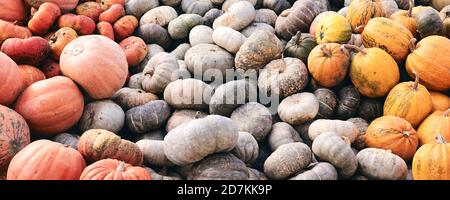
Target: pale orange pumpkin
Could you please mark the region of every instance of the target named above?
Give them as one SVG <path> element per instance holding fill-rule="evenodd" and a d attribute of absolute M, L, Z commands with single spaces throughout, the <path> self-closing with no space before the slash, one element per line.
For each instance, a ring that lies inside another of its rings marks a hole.
<path fill-rule="evenodd" d="M 450 140 L 450 107 L 448 110 L 444 111 L 436 111 L 434 112 L 425 119 L 421 124 L 418 129 L 418 134 L 420 142 L 420 144 L 435 143 L 435 137 L 439 134 L 447 140 Z"/>
<path fill-rule="evenodd" d="M 444 93 L 430 91 L 430 94 L 432 98 L 432 103 L 433 109 L 432 107 L 432 112 L 440 110 L 440 111 L 444 111 L 450 108 L 450 99 L 447 95 L 443 94 Z"/>
<path fill-rule="evenodd" d="M 436 138 L 436 143 L 432 143 L 426 144 L 420 147 L 417 151 L 413 159 L 412 166 L 412 175 L 415 180 L 450 180 L 450 143 L 447 143 L 445 139 L 439 134 Z"/>
<path fill-rule="evenodd" d="M 359 28 L 362 25 L 366 25 L 372 18 L 379 17 L 384 17 L 384 14 L 381 2 L 381 0 L 353 0 L 349 6 L 347 12 L 347 16 L 346 16 L 352 27 L 353 31 L 360 34 L 363 29 Z"/>

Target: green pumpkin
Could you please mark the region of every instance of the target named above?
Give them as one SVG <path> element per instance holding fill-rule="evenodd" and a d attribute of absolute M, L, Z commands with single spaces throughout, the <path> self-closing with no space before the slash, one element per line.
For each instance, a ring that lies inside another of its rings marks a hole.
<path fill-rule="evenodd" d="M 305 33 L 301 33 L 300 30 L 286 45 L 284 51 L 284 56 L 287 57 L 292 57 L 300 59 L 303 63 L 307 64 L 308 56 L 311 51 L 317 44 L 315 38 L 309 34 Z"/>
<path fill-rule="evenodd" d="M 432 9 L 427 9 L 417 14 L 416 19 L 417 30 L 422 38 L 424 38 L 431 35 L 443 35 L 444 33 L 444 27 L 443 22 L 439 15 L 439 14 L 436 10 Z"/>

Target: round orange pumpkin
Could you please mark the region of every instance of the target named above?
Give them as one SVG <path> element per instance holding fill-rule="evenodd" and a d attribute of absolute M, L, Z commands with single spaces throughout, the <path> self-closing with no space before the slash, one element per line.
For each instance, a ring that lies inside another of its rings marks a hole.
<path fill-rule="evenodd" d="M 28 27 L 31 32 L 36 35 L 42 35 L 46 34 L 56 20 L 61 14 L 60 8 L 55 4 L 53 3 L 43 3 L 39 8 L 38 10 L 33 16 L 28 23 Z"/>
<path fill-rule="evenodd" d="M 27 145 L 30 143 L 30 131 L 28 126 L 26 122 L 23 117 L 13 110 L 7 107 L 0 105 L 0 169 L 7 167 L 7 166 L 15 154 L 16 154 Z"/>
<path fill-rule="evenodd" d="M 84 106 L 84 101 L 83 96 L 73 81 L 66 77 L 61 76 L 57 76 L 52 78 L 36 82 L 25 89 L 21 96 L 18 98 L 14 109 L 25 118 L 33 133 L 48 136 L 54 135 L 66 131 L 78 122 L 83 112 Z"/>
<path fill-rule="evenodd" d="M 419 36 L 419 32 L 418 34 L 417 29 L 416 23 L 415 16 L 412 11 L 414 6 L 414 0 L 410 0 L 409 7 L 410 8 L 406 11 L 404 10 L 400 10 L 394 13 L 390 16 L 390 19 L 397 22 L 407 28 L 413 35 L 415 37 Z"/>
<path fill-rule="evenodd" d="M 381 0 L 353 0 L 349 6 L 348 9 L 347 14 L 346 16 L 352 27 L 353 31 L 357 33 L 361 33 L 362 29 L 358 28 L 362 25 L 366 25 L 369 21 L 371 19 L 377 17 L 384 17 L 384 13 L 382 7 Z"/>
<path fill-rule="evenodd" d="M 28 28 L 16 25 L 10 22 L 5 21 L 0 19 L 0 46 L 6 40 L 10 38 L 27 38 L 32 36 L 32 34 L 28 29 Z"/>
<path fill-rule="evenodd" d="M 375 119 L 368 127 L 365 134 L 365 142 L 368 147 L 375 148 L 390 150 L 395 154 L 407 161 L 412 159 L 418 147 L 419 142 L 417 134 L 409 122 L 399 117 L 393 116 L 382 116 L 382 117 Z"/>
<path fill-rule="evenodd" d="M 100 14 L 99 19 L 100 22 L 109 22 L 110 24 L 114 24 L 116 21 L 125 15 L 125 7 L 119 4 L 115 4 Z"/>
<path fill-rule="evenodd" d="M 444 111 L 450 108 L 450 99 L 447 95 L 443 94 L 444 93 L 430 91 L 430 94 L 432 98 L 432 112 L 440 110 L 440 111 Z"/>
<path fill-rule="evenodd" d="M 437 135 L 441 135 L 443 137 L 447 140 L 450 140 L 450 107 L 448 110 L 444 111 L 436 111 L 434 112 L 425 119 L 421 124 L 418 129 L 418 134 L 420 142 L 420 144 L 435 143 L 435 138 Z"/>
<path fill-rule="evenodd" d="M 414 38 L 411 42 L 411 52 L 408 57 L 406 61 L 406 68 L 409 74 L 413 77 L 412 71 L 415 71 L 420 77 L 420 82 L 424 85 L 430 90 L 443 91 L 450 89 L 450 58 L 449 54 L 450 50 L 450 39 L 441 36 L 433 35 L 434 36 L 429 36 L 423 39 L 416 45 L 414 45 Z"/>
<path fill-rule="evenodd" d="M 345 77 L 349 68 L 350 56 L 348 51 L 340 46 L 340 44 L 334 43 L 329 43 L 327 44 L 319 45 L 314 48 L 310 53 L 308 57 L 308 68 L 311 75 L 316 82 L 320 85 L 326 87 L 333 87 L 340 83 Z"/>
<path fill-rule="evenodd" d="M 384 115 L 391 115 L 400 117 L 405 119 L 413 125 L 413 127 L 417 127 L 425 117 L 427 117 L 431 110 L 432 109 L 431 96 L 428 91 L 423 85 L 419 84 L 419 77 L 417 74 L 414 82 L 405 82 L 397 84 L 389 93 L 385 101 L 384 108 Z"/>
<path fill-rule="evenodd" d="M 6 55 L 0 51 L 0 104 L 8 106 L 12 104 L 18 96 L 23 88 L 23 84 L 22 77 L 18 68 L 17 64 L 10 58 Z"/>
<path fill-rule="evenodd" d="M 63 27 L 57 31 L 50 37 L 48 42 L 50 46 L 52 59 L 59 60 L 62 52 L 66 45 L 78 37 L 78 35 L 75 30 L 69 27 Z"/>
<path fill-rule="evenodd" d="M 0 3 L 0 19 L 1 19 L 12 22 L 17 21 L 23 21 L 28 17 L 29 11 L 22 0 L 1 0 Z"/>
<path fill-rule="evenodd" d="M 124 85 L 128 74 L 128 65 L 125 53 L 119 45 L 107 37 L 99 35 L 92 35 L 88 36 L 83 36 L 76 39 L 69 43 L 63 50 L 60 60 L 60 65 L 62 73 L 76 82 L 94 99 L 102 99 L 111 97 L 112 95 Z"/>
<path fill-rule="evenodd" d="M 413 159 L 412 166 L 412 175 L 415 180 L 450 180 L 450 143 L 446 143 L 445 139 L 439 134 L 436 139 L 437 143 L 432 143 L 426 144 L 420 147 L 417 151 Z"/>
<path fill-rule="evenodd" d="M 143 61 L 146 56 L 148 52 L 147 46 L 145 42 L 140 38 L 135 36 L 131 36 L 121 41 L 119 44 L 121 46 L 125 53 L 127 58 L 128 66 L 133 67 L 137 65 Z"/>
<path fill-rule="evenodd" d="M 46 77 L 44 73 L 42 71 L 35 67 L 30 65 L 19 65 L 18 67 L 22 77 L 24 88 L 26 88 L 32 84 L 33 83 L 42 80 L 44 80 Z"/>
<path fill-rule="evenodd" d="M 12 160 L 8 168 L 7 177 L 8 180 L 78 180 L 83 170 L 87 166 L 81 154 L 77 151 L 68 146 L 65 146 L 59 143 L 53 142 L 49 140 L 38 140 L 33 142 L 20 151 Z"/>
<path fill-rule="evenodd" d="M 93 33 L 94 33 L 96 25 L 94 21 L 90 18 L 86 16 L 82 15 L 68 14 L 66 14 L 61 16 L 58 20 L 58 24 L 59 28 L 68 27 L 72 28 L 74 30 L 80 35 L 89 35 Z"/>
<path fill-rule="evenodd" d="M 79 0 L 26 0 L 27 3 L 34 8 L 38 9 L 40 6 L 42 4 L 46 2 L 50 2 L 55 4 L 59 6 L 61 10 L 62 13 L 67 13 L 74 9 L 78 4 Z"/>
<path fill-rule="evenodd" d="M 151 180 L 151 176 L 146 169 L 137 166 L 133 166 L 122 161 L 117 160 L 113 159 L 105 159 L 96 162 L 90 165 L 85 168 L 81 175 L 80 180 Z"/>

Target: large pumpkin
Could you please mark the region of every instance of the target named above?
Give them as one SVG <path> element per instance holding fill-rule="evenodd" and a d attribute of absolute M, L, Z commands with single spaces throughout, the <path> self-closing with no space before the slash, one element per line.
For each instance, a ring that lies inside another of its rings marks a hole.
<path fill-rule="evenodd" d="M 350 76 L 353 83 L 360 93 L 368 97 L 374 98 L 379 97 L 386 96 L 391 89 L 398 83 L 400 76 L 398 66 L 394 59 L 387 53 L 383 50 L 376 47 L 364 49 L 364 50 L 358 47 L 350 45 L 344 45 L 345 47 L 358 50 L 358 52 L 353 56 L 350 69 Z"/>
<path fill-rule="evenodd" d="M 26 122 L 23 117 L 13 110 L 7 107 L 0 105 L 0 169 L 7 167 L 13 156 L 30 143 L 30 131 L 28 126 Z"/>
<path fill-rule="evenodd" d="M 446 109 L 450 108 L 450 97 L 442 93 L 438 92 L 434 92 L 430 91 L 430 94 L 432 98 L 432 103 L 433 107 L 432 110 L 433 112 L 438 110 L 443 111 L 448 110 Z"/>
<path fill-rule="evenodd" d="M 38 9 L 40 6 L 42 4 L 46 2 L 50 2 L 55 4 L 58 5 L 63 13 L 67 13 L 75 8 L 78 4 L 79 0 L 25 0 L 28 4 L 34 8 Z"/>
<path fill-rule="evenodd" d="M 419 143 L 417 134 L 409 122 L 399 117 L 393 116 L 382 116 L 382 117 L 375 119 L 369 126 L 366 131 L 365 138 L 365 142 L 368 147 L 375 148 L 390 150 L 395 154 L 407 161 L 412 159 L 417 148 Z"/>
<path fill-rule="evenodd" d="M 68 146 L 47 140 L 38 140 L 33 142 L 20 151 L 12 160 L 8 168 L 7 177 L 8 180 L 78 180 L 83 170 L 87 166 L 81 154 L 77 151 Z"/>
<path fill-rule="evenodd" d="M 12 104 L 20 93 L 22 91 L 23 85 L 22 77 L 19 71 L 17 64 L 10 58 L 6 55 L 0 51 L 0 104 L 8 106 Z"/>
<path fill-rule="evenodd" d="M 365 26 L 364 30 L 361 35 L 365 47 L 377 47 L 382 49 L 389 53 L 397 62 L 403 61 L 407 56 L 409 52 L 409 48 L 410 40 L 414 37 L 409 30 L 399 23 L 387 18 L 378 17 L 370 20 L 368 24 Z"/>
<path fill-rule="evenodd" d="M 391 115 L 400 117 L 410 122 L 414 126 L 412 127 L 417 127 L 424 118 L 428 116 L 432 109 L 431 96 L 428 91 L 423 85 L 419 84 L 419 77 L 417 74 L 414 82 L 405 82 L 397 84 L 394 88 L 392 88 L 387 97 L 384 106 L 384 115 Z"/>
<path fill-rule="evenodd" d="M 437 143 L 433 144 L 426 144 L 420 147 L 417 151 L 413 159 L 412 166 L 412 175 L 415 180 L 450 180 L 450 165 L 449 161 L 450 151 L 450 144 L 446 142 L 444 138 L 439 134 L 436 139 Z"/>
<path fill-rule="evenodd" d="M 359 33 L 362 31 L 359 27 L 367 24 L 372 18 L 379 17 L 383 17 L 384 13 L 382 7 L 381 0 L 353 0 L 351 4 L 349 5 L 347 13 L 347 18 L 351 25 L 354 32 Z"/>
<path fill-rule="evenodd" d="M 409 55 L 406 61 L 406 68 L 411 77 L 414 70 L 420 77 L 420 82 L 424 85 L 431 90 L 444 91 L 450 89 L 450 57 L 448 54 L 450 51 L 450 40 L 444 37 L 440 36 L 430 36 L 421 40 L 417 45 L 413 45 L 414 41 L 413 39 L 411 47 L 412 51 Z"/>
<path fill-rule="evenodd" d="M 308 59 L 308 68 L 311 75 L 316 82 L 320 85 L 326 87 L 333 87 L 340 83 L 345 77 L 347 73 L 350 62 L 350 56 L 348 51 L 336 43 L 329 43 L 327 44 L 319 45 L 314 48 L 310 53 Z"/>
<path fill-rule="evenodd" d="M 416 37 L 419 35 L 417 31 L 415 16 L 412 11 L 414 6 L 414 0 L 410 0 L 410 3 L 409 8 L 406 12 L 406 10 L 400 10 L 394 13 L 389 18 L 401 24 L 405 27 Z"/>
<path fill-rule="evenodd" d="M 66 77 L 61 76 L 57 76 L 52 78 L 36 82 L 25 89 L 21 96 L 18 98 L 14 109 L 25 118 L 33 133 L 49 136 L 57 134 L 67 130 L 77 123 L 83 113 L 84 103 L 83 96 L 73 81 Z"/>
<path fill-rule="evenodd" d="M 336 12 L 335 14 L 328 15 L 322 18 L 319 22 L 316 29 L 315 36 L 318 44 L 329 43 L 338 43 L 343 44 L 347 43 L 350 39 L 352 35 L 352 29 L 350 24 L 346 18 Z"/>
<path fill-rule="evenodd" d="M 420 144 L 434 143 L 436 142 L 435 138 L 437 135 L 441 135 L 443 137 L 447 140 L 450 140 L 450 107 L 448 110 L 444 111 L 436 111 L 427 117 L 421 124 L 418 129 L 418 133 Z"/>
<path fill-rule="evenodd" d="M 69 43 L 64 49 L 61 55 L 60 62 L 61 72 L 76 82 L 94 99 L 101 99 L 110 97 L 125 84 L 128 73 L 128 63 L 124 52 L 119 45 L 107 37 L 99 35 L 92 35 L 88 36 L 83 36 L 76 39 Z"/>
<path fill-rule="evenodd" d="M 0 19 L 1 19 L 12 22 L 17 21 L 24 21 L 28 16 L 28 11 L 29 11 L 22 0 L 3 0 L 1 1 L 0 2 Z"/>
<path fill-rule="evenodd" d="M 105 159 L 96 162 L 86 167 L 83 171 L 81 175 L 80 180 L 151 180 L 151 176 L 146 169 L 137 166 L 133 166 L 122 161 L 117 160 L 113 159 Z"/>

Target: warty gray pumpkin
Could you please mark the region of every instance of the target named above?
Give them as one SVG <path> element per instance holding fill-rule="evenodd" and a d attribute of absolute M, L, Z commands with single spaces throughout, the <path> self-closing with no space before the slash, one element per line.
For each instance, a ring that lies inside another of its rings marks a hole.
<path fill-rule="evenodd" d="M 256 10 L 256 14 L 255 17 L 254 22 L 259 23 L 264 23 L 269 25 L 274 26 L 277 18 L 277 15 L 273 10 L 269 9 L 265 9 L 264 8 Z"/>
<path fill-rule="evenodd" d="M 175 9 L 169 6 L 160 6 L 152 9 L 147 12 L 141 17 L 139 22 L 140 26 L 144 25 L 145 24 L 156 24 L 162 26 L 160 27 L 164 27 L 169 24 L 169 22 L 178 17 L 178 15 Z"/>
<path fill-rule="evenodd" d="M 125 10 L 127 15 L 132 15 L 139 19 L 142 15 L 143 15 L 148 11 L 159 6 L 159 4 L 158 0 L 126 0 L 125 3 Z"/>
<path fill-rule="evenodd" d="M 185 62 L 189 71 L 196 77 L 210 76 L 223 78 L 223 74 L 224 75 L 227 69 L 233 69 L 234 65 L 233 61 L 234 57 L 230 53 L 216 45 L 212 44 L 199 44 L 192 47 L 186 52 L 185 57 Z M 204 81 L 213 81 L 211 80 L 207 80 L 203 78 Z"/>

